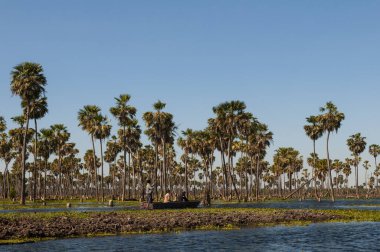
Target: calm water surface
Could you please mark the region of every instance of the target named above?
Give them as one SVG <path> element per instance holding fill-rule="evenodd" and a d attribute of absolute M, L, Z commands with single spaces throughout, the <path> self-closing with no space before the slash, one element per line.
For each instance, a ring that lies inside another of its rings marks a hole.
<path fill-rule="evenodd" d="M 317 200 L 291 201 L 271 201 L 256 203 L 251 203 L 229 204 L 217 204 L 213 207 L 221 207 L 234 208 L 238 207 L 245 208 L 275 208 L 298 209 L 351 209 L 374 210 L 380 210 L 380 199 L 358 199 L 360 200 L 354 199 L 350 200 L 338 200 L 334 203 L 328 200 L 324 200 L 320 202 L 315 201 Z"/>
<path fill-rule="evenodd" d="M 0 246 L 0 251 L 12 251 L 16 252 L 25 251 L 137 251 L 380 251 L 380 223 L 371 222 L 349 223 L 322 223 L 305 226 L 284 226 L 257 228 L 247 228 L 239 230 L 223 231 L 193 231 L 177 233 L 119 236 L 109 237 L 87 238 L 67 239 L 41 242 L 30 244 Z"/>

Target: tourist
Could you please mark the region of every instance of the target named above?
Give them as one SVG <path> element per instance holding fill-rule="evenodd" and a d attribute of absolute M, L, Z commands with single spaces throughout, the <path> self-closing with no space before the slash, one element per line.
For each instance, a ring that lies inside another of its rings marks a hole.
<path fill-rule="evenodd" d="M 168 190 L 166 194 L 164 196 L 164 203 L 166 203 L 170 202 L 170 191 Z"/>
<path fill-rule="evenodd" d="M 188 200 L 186 196 L 186 194 L 187 193 L 183 192 L 182 191 L 181 202 L 188 202 Z"/>

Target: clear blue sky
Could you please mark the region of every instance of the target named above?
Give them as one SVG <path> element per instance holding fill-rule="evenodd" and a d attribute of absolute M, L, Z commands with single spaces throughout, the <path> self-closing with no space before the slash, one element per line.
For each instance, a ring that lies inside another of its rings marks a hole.
<path fill-rule="evenodd" d="M 369 143 L 380 143 L 380 138 L 378 133 L 380 100 L 380 1 L 306 1 L 205 1 L 73 1 L 0 1 L 0 112 L 9 122 L 11 117 L 20 113 L 19 99 L 12 96 L 9 88 L 11 68 L 22 61 L 34 61 L 43 64 L 48 81 L 47 92 L 50 113 L 39 123 L 44 127 L 54 123 L 65 123 L 72 134 L 72 139 L 82 151 L 90 147 L 89 137 L 77 127 L 76 115 L 79 109 L 85 104 L 97 104 L 106 114 L 114 102 L 113 97 L 125 92 L 132 95 L 132 104 L 137 107 L 141 124 L 141 113 L 151 109 L 151 105 L 159 98 L 167 103 L 167 111 L 172 112 L 180 130 L 187 128 L 202 129 L 212 114 L 211 107 L 221 102 L 233 99 L 244 100 L 251 112 L 268 125 L 274 133 L 274 144 L 269 151 L 268 160 L 272 158 L 273 151 L 280 146 L 293 146 L 306 156 L 311 152 L 312 143 L 305 135 L 302 127 L 307 116 L 318 113 L 318 108 L 331 99 L 346 116 L 339 133 L 331 138 L 331 157 L 343 159 L 349 155 L 345 140 L 354 133 L 359 132 L 366 136 Z M 318 142 L 318 150 L 324 158 L 324 140 Z M 364 158 L 371 160 L 367 149 Z"/>

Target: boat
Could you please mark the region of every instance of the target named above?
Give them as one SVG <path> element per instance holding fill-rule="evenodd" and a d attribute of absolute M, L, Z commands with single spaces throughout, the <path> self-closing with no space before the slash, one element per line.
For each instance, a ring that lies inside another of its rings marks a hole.
<path fill-rule="evenodd" d="M 189 201 L 185 202 L 173 201 L 174 202 L 162 203 L 164 202 L 159 202 L 147 203 L 145 202 L 141 203 L 140 208 L 141 209 L 176 209 L 193 208 L 197 208 L 200 203 L 200 201 Z"/>

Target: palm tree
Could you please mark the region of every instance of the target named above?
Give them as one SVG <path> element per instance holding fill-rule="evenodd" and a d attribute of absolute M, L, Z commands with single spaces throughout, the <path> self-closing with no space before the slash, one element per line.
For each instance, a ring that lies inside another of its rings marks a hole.
<path fill-rule="evenodd" d="M 3 195 L 5 199 L 9 196 L 10 190 L 9 174 L 8 167 L 10 163 L 15 157 L 15 152 L 13 152 L 13 146 L 11 140 L 6 133 L 2 133 L 6 130 L 6 123 L 3 117 L 0 116 L 0 159 L 1 159 L 5 162 L 5 167 L 3 175 Z"/>
<path fill-rule="evenodd" d="M 336 106 L 331 102 L 327 102 L 325 106 L 320 108 L 320 110 L 323 114 L 317 116 L 317 120 L 318 124 L 320 124 L 324 133 L 328 132 L 327 133 L 326 145 L 327 159 L 327 164 L 329 176 L 331 198 L 334 203 L 335 199 L 333 187 L 333 182 L 331 170 L 330 159 L 329 146 L 329 142 L 330 134 L 335 131 L 336 133 L 341 126 L 342 121 L 344 120 L 345 116 L 342 112 L 339 112 Z"/>
<path fill-rule="evenodd" d="M 41 156 L 44 160 L 44 180 L 43 199 L 46 199 L 46 192 L 47 172 L 49 159 L 55 148 L 56 148 L 53 134 L 53 130 L 50 128 L 46 128 L 48 129 L 42 129 L 40 130 L 41 138 L 41 143 L 39 148 L 39 152 Z"/>
<path fill-rule="evenodd" d="M 189 157 L 188 155 L 193 152 L 192 147 L 191 149 L 193 138 L 193 131 L 192 129 L 188 129 L 184 131 L 182 131 L 182 133 L 184 136 L 185 137 L 180 137 L 178 138 L 177 143 L 182 149 L 184 153 L 182 160 L 184 162 L 185 172 L 185 190 L 187 199 L 189 197 L 188 192 L 188 163 Z"/>
<path fill-rule="evenodd" d="M 116 136 L 112 136 L 110 141 L 107 142 L 106 147 L 105 156 L 104 158 L 107 163 L 109 163 L 109 172 L 112 173 L 112 194 L 111 192 L 112 198 L 114 197 L 115 183 L 116 162 L 116 160 L 118 155 L 121 151 L 120 145 L 117 142 L 117 138 Z M 114 163 L 112 166 L 111 163 Z"/>
<path fill-rule="evenodd" d="M 370 156 L 371 154 L 374 158 L 375 162 L 375 172 L 374 174 L 377 178 L 377 175 L 375 175 L 380 173 L 378 172 L 376 172 L 378 166 L 377 163 L 377 157 L 380 153 L 380 146 L 376 144 L 373 144 L 369 146 L 369 150 Z M 376 188 L 378 185 L 378 179 L 376 179 Z"/>
<path fill-rule="evenodd" d="M 126 200 L 125 199 L 126 179 L 127 168 L 126 161 L 127 146 L 127 142 L 126 131 L 127 127 L 131 127 L 136 114 L 136 108 L 128 104 L 131 98 L 131 96 L 127 94 L 122 94 L 118 97 L 119 98 L 115 97 L 116 103 L 115 107 L 110 107 L 110 113 L 118 120 L 118 124 L 121 128 L 121 147 L 123 151 L 123 166 L 124 173 L 123 171 L 122 192 L 122 201 Z"/>
<path fill-rule="evenodd" d="M 374 175 L 376 176 L 376 186 L 378 189 L 378 180 L 379 182 L 378 176 L 380 176 L 380 165 L 378 165 L 375 169 Z"/>
<path fill-rule="evenodd" d="M 158 193 L 157 188 L 158 184 L 157 173 L 158 175 L 159 152 L 159 145 L 161 145 L 163 161 L 163 165 L 161 170 L 162 182 L 161 188 L 163 193 L 166 189 L 167 181 L 167 172 L 166 167 L 167 163 L 166 156 L 166 144 L 170 143 L 171 145 L 174 141 L 174 137 L 173 137 L 176 127 L 173 121 L 173 115 L 162 111 L 165 107 L 167 105 L 159 100 L 153 104 L 154 112 L 145 112 L 143 115 L 143 120 L 145 121 L 146 127 L 145 133 L 149 138 L 153 144 L 155 148 L 156 157 L 155 160 L 155 185 L 156 197 L 158 197 Z"/>
<path fill-rule="evenodd" d="M 95 138 L 99 140 L 100 144 L 101 160 L 101 186 L 102 202 L 104 202 L 104 185 L 103 181 L 104 175 L 104 168 L 103 147 L 103 140 L 109 137 L 111 132 L 111 127 L 108 123 L 107 117 L 102 116 L 100 113 L 95 117 L 96 124 L 94 125 L 93 132 Z"/>
<path fill-rule="evenodd" d="M 55 144 L 53 145 L 57 148 L 55 148 L 54 152 L 58 157 L 58 162 L 59 182 L 59 195 L 61 199 L 63 195 L 62 192 L 62 172 L 63 174 L 62 165 L 62 158 L 64 150 L 65 145 L 69 139 L 70 138 L 70 134 L 67 130 L 66 126 L 62 124 L 55 124 L 50 127 L 52 131 L 52 137 Z"/>
<path fill-rule="evenodd" d="M 365 137 L 362 137 L 360 133 L 356 133 L 348 138 L 347 140 L 347 144 L 355 159 L 354 158 L 355 167 L 356 187 L 356 195 L 358 199 L 359 197 L 358 178 L 358 169 L 360 154 L 365 150 L 366 146 L 366 144 Z"/>
<path fill-rule="evenodd" d="M 38 99 L 43 95 L 45 91 L 46 79 L 43 73 L 43 69 L 41 65 L 36 63 L 28 62 L 24 62 L 14 67 L 13 71 L 11 73 L 11 93 L 20 97 L 25 109 L 24 114 L 26 122 L 23 139 L 21 163 L 22 174 L 21 191 L 21 198 L 20 202 L 23 206 L 25 203 L 25 184 L 26 162 L 26 142 L 27 134 L 29 127 L 29 122 L 32 104 L 32 103 Z"/>
<path fill-rule="evenodd" d="M 368 160 L 365 160 L 363 163 L 363 167 L 365 170 L 365 185 L 368 189 L 368 184 L 367 175 L 368 169 L 372 166 L 370 165 Z"/>
<path fill-rule="evenodd" d="M 137 157 L 138 151 L 141 147 L 142 145 L 140 141 L 141 131 L 139 124 L 138 126 L 138 122 L 136 119 L 132 120 L 131 125 L 126 129 L 125 136 L 127 140 L 126 142 L 126 146 L 128 154 L 128 198 L 131 198 L 131 182 L 132 186 L 133 195 L 135 198 L 136 190 L 136 166 L 138 162 Z M 117 132 L 119 133 L 120 139 L 121 137 L 122 131 Z M 131 181 L 131 169 L 132 171 L 132 182 Z M 131 162 L 132 160 L 132 164 L 131 166 Z"/>
<path fill-rule="evenodd" d="M 315 161 L 316 153 L 316 148 L 315 144 L 317 140 L 321 137 L 323 133 L 321 125 L 318 124 L 318 118 L 315 116 L 311 116 L 307 118 L 306 119 L 309 124 L 304 126 L 304 129 L 306 134 L 313 142 L 313 153 L 312 157 L 313 159 L 312 172 L 312 176 L 314 176 L 314 171 L 316 164 L 316 159 Z M 315 196 L 318 201 L 320 201 L 320 199 L 317 193 L 316 182 L 315 178 L 314 181 L 314 190 Z"/>
<path fill-rule="evenodd" d="M 34 146 L 34 161 L 33 182 L 33 191 L 32 198 L 34 202 L 36 195 L 36 190 L 37 168 L 37 160 L 39 155 L 38 154 L 38 137 L 37 120 L 43 118 L 48 112 L 47 103 L 47 99 L 46 97 L 42 97 L 33 101 L 32 102 L 30 106 L 30 119 L 34 119 L 34 125 L 35 125 L 34 129 L 35 133 Z M 26 104 L 24 100 L 21 105 L 26 109 Z M 24 111 L 24 114 L 26 114 L 26 111 Z"/>
<path fill-rule="evenodd" d="M 273 157 L 274 165 L 280 167 L 283 172 L 288 174 L 289 182 L 289 191 L 292 192 L 293 179 L 293 175 L 299 172 L 302 168 L 303 161 L 301 156 L 300 155 L 299 151 L 298 151 L 291 147 L 281 147 L 275 151 L 275 155 Z M 293 194 L 292 193 L 288 196 L 288 197 Z"/>
<path fill-rule="evenodd" d="M 352 160 L 348 158 L 346 158 L 344 163 L 343 164 L 343 170 L 342 168 L 343 174 L 347 177 L 345 178 L 346 190 L 347 195 L 348 193 L 348 178 L 351 173 L 351 168 Z"/>
<path fill-rule="evenodd" d="M 92 153 L 94 156 L 92 159 L 94 163 L 92 166 L 96 168 L 95 171 L 95 177 L 97 177 L 97 170 L 95 162 L 96 162 L 96 155 L 94 139 L 94 131 L 97 124 L 97 118 L 100 111 L 99 107 L 95 105 L 87 105 L 82 108 L 79 110 L 77 118 L 79 122 L 79 126 L 91 136 L 92 148 Z M 97 180 L 95 180 L 95 188 L 97 201 L 99 199 L 98 194 L 98 187 Z"/>
<path fill-rule="evenodd" d="M 217 139 L 219 147 L 221 152 L 222 160 L 222 165 L 224 171 L 226 175 L 228 175 L 238 199 L 240 202 L 240 196 L 237 190 L 235 180 L 233 174 L 234 169 L 233 166 L 233 153 L 234 153 L 232 148 L 234 141 L 238 136 L 239 130 L 242 126 L 243 122 L 246 122 L 247 113 L 245 112 L 246 106 L 244 102 L 240 101 L 231 101 L 222 103 L 215 107 L 213 107 L 213 111 L 217 118 L 209 119 L 209 127 L 218 139 Z M 225 175 L 226 188 L 228 192 L 228 179 Z M 227 154 L 227 162 L 225 162 L 225 154 Z M 231 191 L 230 197 L 232 197 L 232 189 Z M 228 172 L 227 174 L 226 165 L 228 168 Z"/>
<path fill-rule="evenodd" d="M 254 147 L 257 151 L 256 156 L 257 157 L 256 162 L 256 201 L 258 201 L 259 193 L 259 181 L 260 175 L 259 170 L 263 171 L 260 168 L 260 164 L 261 162 L 264 158 L 266 154 L 266 148 L 270 146 L 270 145 L 273 140 L 273 134 L 270 130 L 269 132 L 267 125 L 260 123 L 258 125 L 256 134 L 253 136 L 254 140 L 253 143 Z M 252 144 L 252 140 L 251 139 L 250 144 Z"/>
<path fill-rule="evenodd" d="M 87 170 L 89 174 L 89 181 L 88 186 L 90 189 L 90 191 L 92 191 L 91 186 L 92 182 L 91 181 L 91 177 L 94 181 L 95 188 L 98 183 L 98 180 L 96 171 L 100 166 L 100 162 L 99 158 L 95 155 L 94 154 L 92 149 L 90 149 L 86 151 L 83 159 L 84 161 L 84 166 Z M 91 194 L 93 193 L 91 192 L 90 192 Z"/>

